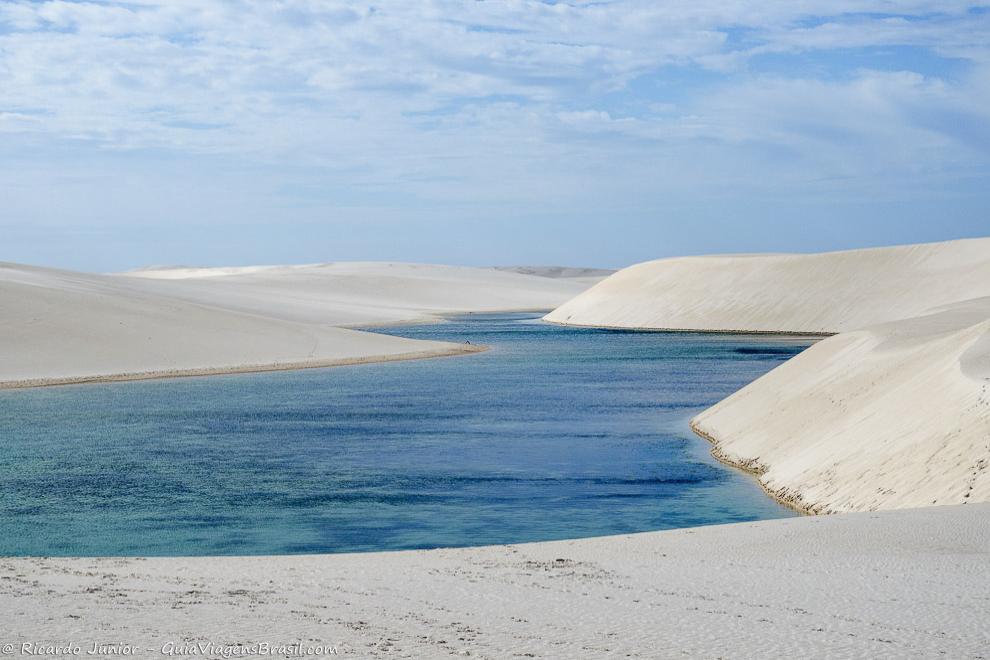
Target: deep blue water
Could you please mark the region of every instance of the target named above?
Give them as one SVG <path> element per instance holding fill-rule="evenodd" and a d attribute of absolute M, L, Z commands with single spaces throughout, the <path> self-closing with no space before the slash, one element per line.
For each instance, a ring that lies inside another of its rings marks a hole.
<path fill-rule="evenodd" d="M 806 338 L 677 333 L 645 333 L 566 328 L 540 323 L 530 315 L 465 316 L 446 323 L 379 330 L 393 334 L 491 345 L 490 352 L 463 357 L 299 371 L 60 387 L 0 392 L 0 555 L 204 555 L 338 552 L 489 544 L 570 538 L 789 516 L 790 512 L 767 498 L 752 479 L 711 459 L 708 444 L 687 430 L 688 418 L 810 345 Z"/>

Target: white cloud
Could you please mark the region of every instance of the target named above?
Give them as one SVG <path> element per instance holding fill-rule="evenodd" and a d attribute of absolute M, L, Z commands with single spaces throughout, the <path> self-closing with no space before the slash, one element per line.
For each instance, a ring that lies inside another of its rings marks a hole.
<path fill-rule="evenodd" d="M 932 172 L 947 167 L 986 167 L 986 152 L 972 130 L 961 130 L 945 117 L 987 117 L 988 14 L 970 12 L 972 3 L 943 0 L 842 0 L 832 3 L 621 0 L 548 4 L 537 0 L 382 2 L 140 0 L 125 2 L 8 1 L 0 4 L 0 134 L 42 136 L 50 147 L 66 141 L 119 152 L 154 150 L 194 157 L 219 155 L 260 163 L 311 166 L 340 182 L 371 188 L 405 186 L 424 199 L 537 200 L 549 186 L 561 197 L 677 186 L 701 187 L 728 180 L 762 186 L 777 176 L 807 179 L 881 172 Z M 906 71 L 849 70 L 837 79 L 803 71 L 764 73 L 751 63 L 756 55 L 902 45 L 967 59 L 969 70 L 952 78 Z M 0 143 L 0 157 L 10 162 L 18 156 Z M 676 82 L 667 82 L 666 71 L 682 71 Z"/>

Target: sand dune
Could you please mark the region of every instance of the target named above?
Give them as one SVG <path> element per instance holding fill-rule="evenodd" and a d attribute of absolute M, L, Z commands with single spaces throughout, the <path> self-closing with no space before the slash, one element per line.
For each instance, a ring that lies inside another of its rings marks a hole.
<path fill-rule="evenodd" d="M 167 269 L 112 276 L 0 263 L 0 388 L 94 380 L 293 368 L 474 352 L 475 348 L 439 342 L 423 342 L 332 327 L 423 319 L 446 312 L 532 308 L 547 309 L 581 290 L 584 284 L 491 270 L 403 264 L 335 264 L 295 267 L 260 267 L 240 269 Z"/>
<path fill-rule="evenodd" d="M 828 512 L 897 508 L 990 501 L 990 297 L 990 238 L 932 244 L 812 255 L 766 255 L 699 257 L 651 262 L 622 271 L 552 312 L 547 319 L 561 323 L 621 327 L 787 332 L 842 332 L 825 340 L 695 418 L 694 430 L 716 443 L 716 456 L 759 473 L 762 484 L 776 497 L 807 511 Z"/>
<path fill-rule="evenodd" d="M 437 342 L 422 342 L 259 316 L 205 306 L 140 290 L 111 277 L 18 266 L 0 267 L 0 386 L 21 386 L 105 379 L 192 374 L 338 364 L 375 359 L 395 359 L 464 352 L 463 347 Z"/>
<path fill-rule="evenodd" d="M 164 294 L 216 307 L 304 322 L 338 325 L 366 325 L 424 319 L 447 313 L 550 309 L 583 291 L 590 283 L 564 278 L 552 278 L 492 269 L 418 264 L 367 262 L 346 262 L 297 266 L 270 266 L 239 268 L 176 268 L 137 271 L 118 275 L 147 291 Z"/>
<path fill-rule="evenodd" d="M 883 322 L 917 316 L 937 306 L 990 295 L 990 238 L 807 255 L 737 255 L 673 258 L 639 264 L 616 273 L 546 316 L 548 321 L 572 325 L 635 328 L 822 333 L 834 333 Z"/>
<path fill-rule="evenodd" d="M 759 471 L 762 484 L 779 498 L 816 513 L 990 501 L 990 297 L 949 306 L 928 315 L 837 335 L 821 342 L 698 416 L 692 423 L 698 432 L 717 441 L 716 453 L 731 462 Z"/>
<path fill-rule="evenodd" d="M 988 647 L 986 566 L 990 560 L 989 505 L 969 506 L 802 518 L 550 543 L 447 550 L 289 557 L 105 559 L 0 558 L 0 608 L 4 613 L 5 641 L 69 642 L 120 641 L 140 646 L 138 657 L 155 657 L 166 642 L 188 641 L 227 644 L 308 642 L 335 645 L 340 657 L 467 657 L 804 658 L 983 658 Z"/>

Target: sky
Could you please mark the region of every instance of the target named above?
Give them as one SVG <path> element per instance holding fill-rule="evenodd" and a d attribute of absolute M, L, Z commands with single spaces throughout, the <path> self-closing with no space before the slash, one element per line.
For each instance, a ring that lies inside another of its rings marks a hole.
<path fill-rule="evenodd" d="M 990 4 L 944 0 L 710 0 L 486 1 L 186 0 L 95 2 L 0 0 L 0 260 L 104 272 L 154 265 L 229 265 L 385 260 L 481 265 L 550 264 L 615 267 L 666 256 L 717 252 L 818 251 L 990 235 Z"/>

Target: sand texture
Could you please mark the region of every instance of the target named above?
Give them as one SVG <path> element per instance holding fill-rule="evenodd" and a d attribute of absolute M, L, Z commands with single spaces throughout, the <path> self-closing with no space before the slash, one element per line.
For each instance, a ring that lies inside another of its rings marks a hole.
<path fill-rule="evenodd" d="M 306 642 L 335 644 L 340 657 L 381 658 L 687 658 L 984 658 L 990 643 L 987 621 L 990 550 L 990 505 L 965 506 L 791 519 L 571 541 L 465 549 L 341 555 L 239 558 L 83 559 L 0 559 L 0 602 L 5 640 L 125 642 L 156 650 L 169 640 L 210 641 L 229 644 Z"/>
<path fill-rule="evenodd" d="M 990 500 L 990 297 L 949 306 L 920 317 L 877 325 L 825 339 L 693 419 L 693 428 L 716 443 L 716 455 L 732 463 L 756 470 L 763 485 L 778 498 L 810 511 L 829 512 L 914 507 Z"/>
<path fill-rule="evenodd" d="M 990 238 L 806 255 L 734 255 L 674 258 L 642 263 L 620 271 L 545 316 L 548 321 L 573 325 L 623 328 L 814 333 L 835 333 L 893 320 L 919 316 L 934 307 L 990 295 Z"/>

